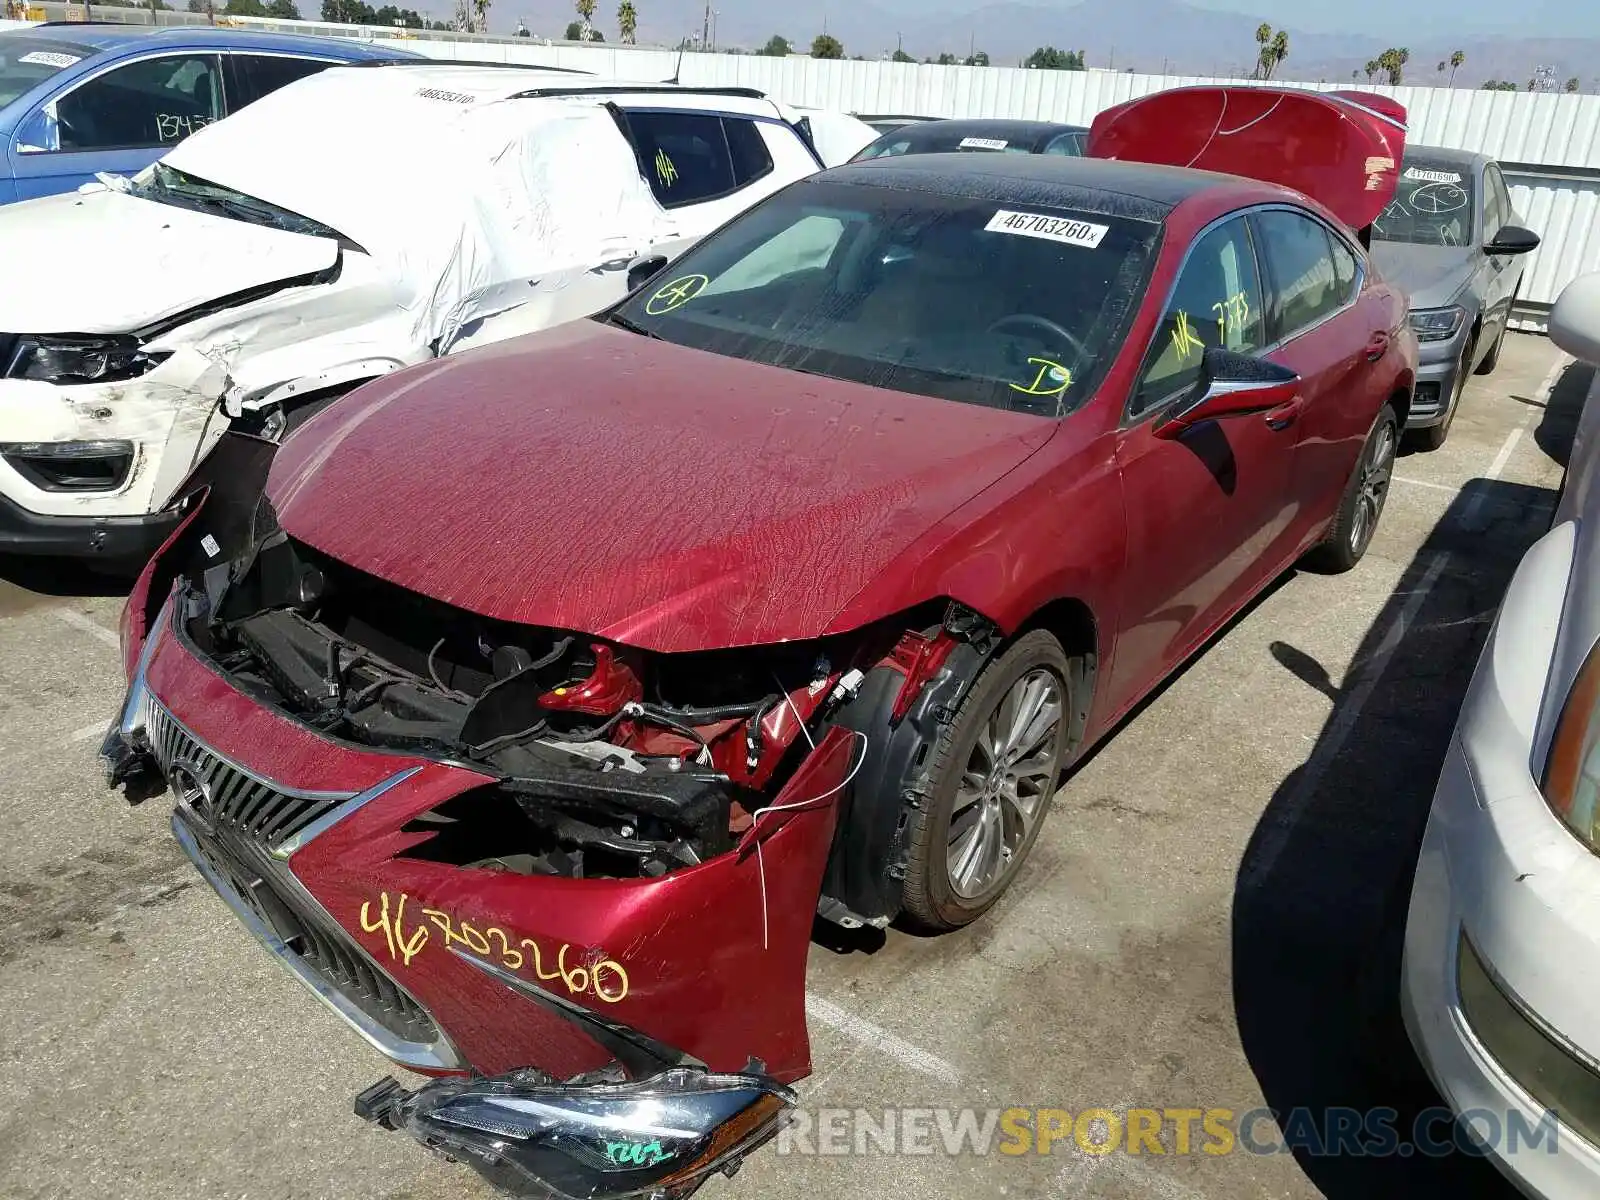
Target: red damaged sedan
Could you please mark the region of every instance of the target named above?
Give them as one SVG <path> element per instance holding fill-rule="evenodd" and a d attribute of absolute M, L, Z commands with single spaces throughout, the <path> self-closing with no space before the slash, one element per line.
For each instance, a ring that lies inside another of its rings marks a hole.
<path fill-rule="evenodd" d="M 133 594 L 123 623 L 130 695 L 103 748 L 110 778 L 136 798 L 170 786 L 175 835 L 205 877 L 263 943 L 386 1056 L 436 1079 L 412 1091 L 387 1078 L 357 1098 L 357 1112 L 472 1166 L 514 1195 L 682 1197 L 775 1134 L 809 1068 L 803 978 L 813 919 L 951 929 L 982 915 L 1019 873 L 1066 769 L 1276 576 L 1304 557 L 1337 571 L 1361 560 L 1379 518 L 1416 368 L 1405 299 L 1371 269 L 1362 233 L 1394 191 L 1404 114 L 1379 97 L 1207 88 L 1160 94 L 1101 115 L 1088 158 L 913 156 L 827 170 L 774 196 L 678 259 L 601 317 L 393 374 L 313 418 L 275 453 L 263 495 L 227 451 Z"/>

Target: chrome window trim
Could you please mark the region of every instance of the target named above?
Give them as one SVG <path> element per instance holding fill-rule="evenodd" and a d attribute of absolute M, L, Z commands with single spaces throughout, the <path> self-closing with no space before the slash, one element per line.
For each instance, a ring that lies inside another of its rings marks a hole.
<path fill-rule="evenodd" d="M 1367 257 L 1359 244 L 1311 210 L 1285 202 L 1266 202 L 1232 210 L 1213 219 L 1194 234 L 1185 250 L 1159 311 L 1164 314 L 1170 305 L 1197 246 L 1215 229 L 1230 221 L 1269 211 L 1287 211 L 1315 221 L 1331 236 L 1337 238 L 1355 257 L 1356 275 L 1349 297 L 1338 307 L 1316 321 L 1268 343 L 1251 353 L 1257 357 L 1265 357 L 1354 307 L 1365 289 L 1369 274 Z M 1167 397 L 1150 408 L 1135 414 L 1130 409 L 1139 384 L 1136 379 L 1123 405 L 1121 429 L 1135 428 L 1166 409 L 1176 397 Z M 1267 280 L 1263 249 L 1258 244 L 1252 227 L 1249 234 L 1264 292 Z M 1141 371 L 1145 362 L 1159 335 L 1152 335 L 1143 348 L 1138 359 Z M 1277 299 L 1275 281 L 1272 288 L 1273 300 Z"/>

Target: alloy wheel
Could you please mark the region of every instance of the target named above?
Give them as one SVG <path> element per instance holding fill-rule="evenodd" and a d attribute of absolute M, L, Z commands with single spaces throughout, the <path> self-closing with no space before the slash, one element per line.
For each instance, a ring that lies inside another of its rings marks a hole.
<path fill-rule="evenodd" d="M 1350 536 L 1351 549 L 1358 553 L 1363 552 L 1374 533 L 1387 497 L 1397 446 L 1397 438 L 1394 423 L 1386 421 L 1378 432 L 1363 466 L 1358 489 Z"/>
<path fill-rule="evenodd" d="M 967 901 L 989 894 L 1005 883 L 1021 861 L 1020 855 L 1047 802 L 1057 774 L 1057 742 L 1065 707 L 1065 688 L 1059 676 L 1042 667 L 1026 673 L 1008 689 L 979 732 L 964 769 L 951 814 L 947 847 L 947 870 L 952 891 Z"/>

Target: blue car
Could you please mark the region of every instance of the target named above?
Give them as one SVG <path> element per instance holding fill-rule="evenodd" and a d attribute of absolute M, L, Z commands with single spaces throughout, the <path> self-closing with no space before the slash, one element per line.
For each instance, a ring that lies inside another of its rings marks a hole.
<path fill-rule="evenodd" d="M 332 65 L 420 57 L 403 49 L 348 40 L 198 26 L 168 28 L 61 21 L 0 33 L 0 136 L 5 148 L 0 170 L 0 204 L 71 191 L 101 172 L 135 174 L 195 130 L 220 119 L 283 85 Z"/>

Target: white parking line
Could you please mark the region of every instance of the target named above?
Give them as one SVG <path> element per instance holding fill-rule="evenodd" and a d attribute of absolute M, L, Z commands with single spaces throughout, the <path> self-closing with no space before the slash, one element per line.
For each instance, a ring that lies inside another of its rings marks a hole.
<path fill-rule="evenodd" d="M 898 1035 L 850 1012 L 828 1000 L 808 991 L 806 995 L 807 1017 L 827 1026 L 862 1044 L 885 1054 L 912 1070 L 952 1084 L 960 1083 L 961 1073 L 948 1061 L 911 1043 Z"/>
<path fill-rule="evenodd" d="M 1454 494 L 1461 490 L 1459 485 L 1440 483 L 1396 474 L 1391 477 L 1395 482 L 1437 490 Z"/>
<path fill-rule="evenodd" d="M 1345 694 L 1326 730 L 1301 772 L 1297 785 L 1283 805 L 1263 819 L 1271 823 L 1248 867 L 1241 874 L 1241 891 L 1256 891 L 1272 870 L 1326 772 L 1354 728 L 1365 705 L 1430 592 L 1452 559 L 1447 551 L 1432 555 L 1418 584 L 1384 634 L 1376 651 L 1365 661 L 1359 682 Z M 1509 433 L 1482 479 L 1488 483 L 1497 480 L 1505 469 L 1538 410 L 1530 409 L 1521 423 Z M 1461 527 L 1471 529 L 1485 502 L 1489 488 L 1478 488 L 1456 518 Z M 1564 354 L 1553 366 L 1541 384 L 1539 399 L 1545 403 L 1569 360 Z"/>
<path fill-rule="evenodd" d="M 69 608 L 57 608 L 51 610 L 54 616 L 62 622 L 90 635 L 113 649 L 120 649 L 120 639 L 118 634 L 79 612 Z"/>

